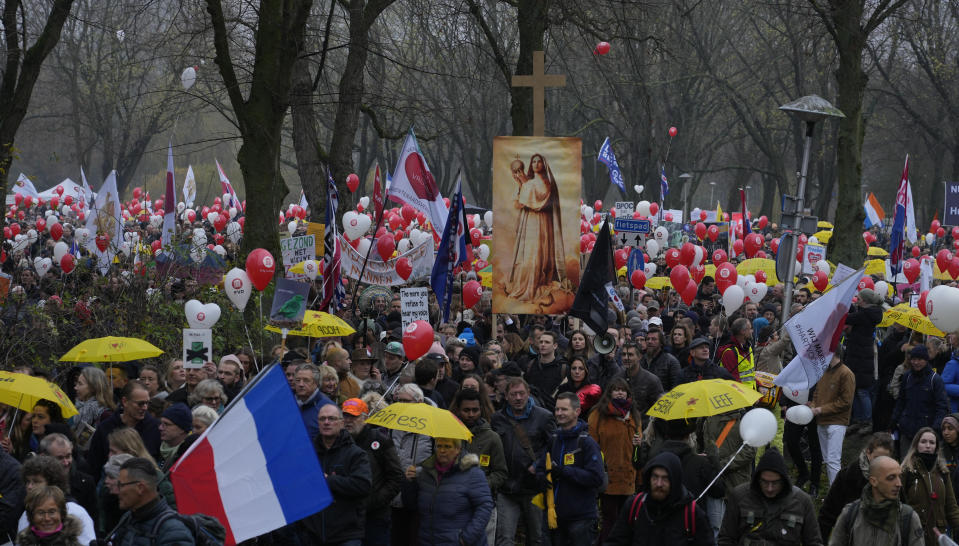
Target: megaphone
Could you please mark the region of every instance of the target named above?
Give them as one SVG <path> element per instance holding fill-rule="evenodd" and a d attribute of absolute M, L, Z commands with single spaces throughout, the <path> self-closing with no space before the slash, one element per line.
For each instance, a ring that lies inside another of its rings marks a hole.
<path fill-rule="evenodd" d="M 615 349 L 616 343 L 616 338 L 608 332 L 593 337 L 593 347 L 596 352 L 602 354 L 609 354 Z"/>

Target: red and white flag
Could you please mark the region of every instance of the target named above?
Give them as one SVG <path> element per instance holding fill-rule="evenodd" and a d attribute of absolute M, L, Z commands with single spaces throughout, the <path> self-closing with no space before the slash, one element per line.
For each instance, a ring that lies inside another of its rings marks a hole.
<path fill-rule="evenodd" d="M 841 337 L 852 299 L 858 293 L 858 284 L 864 274 L 862 269 L 846 277 L 842 282 L 808 305 L 803 310 L 788 320 L 784 326 L 789 334 L 797 354 L 775 379 L 775 384 L 791 390 L 802 390 L 809 389 L 817 383 L 830 364 Z"/>
<path fill-rule="evenodd" d="M 164 247 L 171 244 L 176 232 L 176 224 L 175 220 L 176 210 L 176 199 L 174 175 L 174 168 L 172 150 L 172 143 L 170 143 L 168 150 L 168 161 L 166 177 L 166 184 L 164 200 L 164 216 L 161 237 L 161 242 Z"/>
<path fill-rule="evenodd" d="M 384 197 L 382 189 L 381 172 L 377 162 L 375 169 L 373 195 L 373 215 L 372 222 L 375 226 L 382 216 L 384 207 Z"/>
<path fill-rule="evenodd" d="M 443 233 L 449 212 L 440 192 L 437 184 L 418 146 L 414 132 L 411 128 L 402 149 L 393 175 L 388 197 L 395 202 L 402 204 L 408 204 L 418 211 L 423 212 L 432 224 L 434 235 Z"/>
<path fill-rule="evenodd" d="M 238 211 L 243 212 L 243 208 L 242 203 L 239 199 L 232 185 L 226 176 L 222 166 L 215 160 L 220 179 L 222 190 L 224 194 L 230 194 L 230 204 L 223 203 L 224 210 L 229 210 L 230 207 L 236 207 Z"/>

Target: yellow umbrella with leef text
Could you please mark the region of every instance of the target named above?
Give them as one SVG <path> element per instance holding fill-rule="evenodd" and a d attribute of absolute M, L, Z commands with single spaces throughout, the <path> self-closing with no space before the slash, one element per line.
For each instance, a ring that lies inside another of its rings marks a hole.
<path fill-rule="evenodd" d="M 733 410 L 752 406 L 762 396 L 756 390 L 735 381 L 720 379 L 709 379 L 680 384 L 660 397 L 646 414 L 667 420 L 696 418 L 717 415 Z"/>

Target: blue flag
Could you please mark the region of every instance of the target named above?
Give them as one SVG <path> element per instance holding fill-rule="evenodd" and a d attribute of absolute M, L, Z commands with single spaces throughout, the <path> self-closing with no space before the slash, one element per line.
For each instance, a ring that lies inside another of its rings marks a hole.
<path fill-rule="evenodd" d="M 340 244 L 335 216 L 338 205 L 338 194 L 335 182 L 328 171 L 328 200 L 326 214 L 326 222 L 324 234 L 324 266 L 320 309 L 333 313 L 339 310 L 340 302 L 345 298 L 345 289 L 340 281 L 341 265 L 341 259 Z"/>
<path fill-rule="evenodd" d="M 466 229 L 468 225 L 462 196 L 461 179 L 458 175 L 454 193 L 451 198 L 448 217 L 437 253 L 431 275 L 431 286 L 443 313 L 443 322 L 447 322 L 449 318 L 451 302 L 453 293 L 453 269 L 458 265 L 468 260 L 467 253 L 467 238 Z"/>
<path fill-rule="evenodd" d="M 601 147 L 597 159 L 608 167 L 609 174 L 611 182 L 617 186 L 625 196 L 626 191 L 622 174 L 611 145 L 609 137 L 607 137 Z"/>
<path fill-rule="evenodd" d="M 665 167 L 664 164 L 661 168 L 661 177 L 660 175 L 661 183 L 661 196 L 663 200 L 669 194 L 669 187 L 668 182 L 665 171 Z"/>

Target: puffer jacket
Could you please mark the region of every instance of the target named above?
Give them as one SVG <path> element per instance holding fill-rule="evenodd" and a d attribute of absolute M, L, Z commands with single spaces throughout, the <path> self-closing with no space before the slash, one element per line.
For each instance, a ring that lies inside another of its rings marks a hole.
<path fill-rule="evenodd" d="M 819 546 L 823 544 L 812 499 L 800 489 L 792 485 L 784 459 L 778 451 L 769 450 L 760 458 L 750 483 L 738 486 L 727 496 L 727 506 L 718 538 L 718 546 L 788 546 L 792 545 Z M 773 499 L 766 498 L 759 485 L 760 474 L 765 471 L 778 473 L 783 482 L 781 492 Z"/>
<path fill-rule="evenodd" d="M 556 427 L 553 415 L 548 411 L 534 405 L 530 398 L 524 412 L 516 416 L 509 405 L 494 415 L 491 423 L 493 430 L 501 437 L 508 470 L 508 477 L 501 490 L 504 494 L 525 495 L 536 494 L 542 490 L 535 476 L 527 470 L 534 464 L 547 448 L 551 436 Z M 517 437 L 516 426 L 521 426 L 529 441 L 529 451 L 524 447 L 522 441 Z"/>
<path fill-rule="evenodd" d="M 948 412 L 948 402 L 942 378 L 928 364 L 921 370 L 916 372 L 911 369 L 904 374 L 900 391 L 892 417 L 892 421 L 898 428 L 902 442 L 910 443 L 917 430 L 925 426 L 930 426 L 937 430 L 940 429 L 942 419 Z"/>
<path fill-rule="evenodd" d="M 494 498 L 497 490 L 507 481 L 508 473 L 501 439 L 485 419 L 481 418 L 470 430 L 473 436 L 470 442 L 464 445 L 465 450 L 477 455 L 480 467 L 486 476 L 492 494 Z"/>
<path fill-rule="evenodd" d="M 456 546 L 461 544 L 483 546 L 487 544 L 485 529 L 491 516 L 494 505 L 485 475 L 479 467 L 479 456 L 464 451 L 449 471 L 441 476 L 436 469 L 434 456 L 424 462 L 416 480 L 416 487 L 404 496 L 404 503 L 410 506 L 417 506 L 420 519 L 418 535 L 420 544 Z"/>
<path fill-rule="evenodd" d="M 17 546 L 82 546 L 79 538 L 82 526 L 81 522 L 74 516 L 68 515 L 60 532 L 50 537 L 41 538 L 35 534 L 29 527 L 18 534 L 16 542 Z"/>
<path fill-rule="evenodd" d="M 632 437 L 640 431 L 638 421 L 635 417 L 636 411 L 630 411 L 625 417 L 612 413 L 609 407 L 596 407 L 589 415 L 588 422 L 590 435 L 600 448 L 605 460 L 609 482 L 606 491 L 607 495 L 631 495 L 635 493 L 635 487 L 637 472 L 633 462 L 634 447 L 632 443 Z"/>
<path fill-rule="evenodd" d="M 695 504 L 694 525 L 689 525 L 686 520 L 695 498 L 683 485 L 681 462 L 675 454 L 666 452 L 655 456 L 644 469 L 644 483 L 649 484 L 652 470 L 657 467 L 665 469 L 669 476 L 670 490 L 666 498 L 660 501 L 653 500 L 649 495 L 648 489 L 638 494 L 644 497 L 633 496 L 626 500 L 605 543 L 608 546 L 641 546 L 664 545 L 677 546 L 690 544 L 697 546 L 712 546 L 716 544 L 714 533 L 702 504 Z M 691 534 L 695 528 L 695 533 L 691 537 L 687 532 L 687 525 Z M 635 509 L 638 513 L 633 518 L 631 512 Z"/>
<path fill-rule="evenodd" d="M 579 421 L 570 429 L 556 429 L 548 451 L 551 461 L 552 490 L 557 518 L 563 521 L 575 521 L 593 519 L 597 518 L 597 505 L 594 501 L 605 478 L 602 456 L 598 445 L 588 434 L 587 423 Z M 546 465 L 546 452 L 536 463 L 537 477 L 545 483 L 547 474 Z"/>
<path fill-rule="evenodd" d="M 942 376 L 949 401 L 951 413 L 959 411 L 959 355 L 953 352 L 943 368 Z"/>
<path fill-rule="evenodd" d="M 335 543 L 364 538 L 364 527 L 367 497 L 371 494 L 372 477 L 369 459 L 365 451 L 355 444 L 354 440 L 346 430 L 342 430 L 330 449 L 325 446 L 321 435 L 314 440 L 314 445 L 321 467 L 326 475 L 326 481 L 333 498 L 333 503 L 320 512 L 301 520 L 304 529 L 314 543 Z"/>
<path fill-rule="evenodd" d="M 157 520 L 166 512 L 172 510 L 162 498 L 157 499 L 133 512 L 128 512 L 123 516 L 113 537 L 112 544 L 116 546 L 185 546 L 194 544 L 194 537 L 183 522 L 176 518 L 168 518 L 157 531 L 157 536 L 154 541 L 152 533 Z"/>
<path fill-rule="evenodd" d="M 855 376 L 856 389 L 869 389 L 875 381 L 874 376 L 874 371 L 876 367 L 875 354 L 875 328 L 883 319 L 883 308 L 877 305 L 861 305 L 858 309 L 848 314 L 844 325 L 850 330 L 846 335 L 846 348 L 844 362 L 851 369 Z"/>

